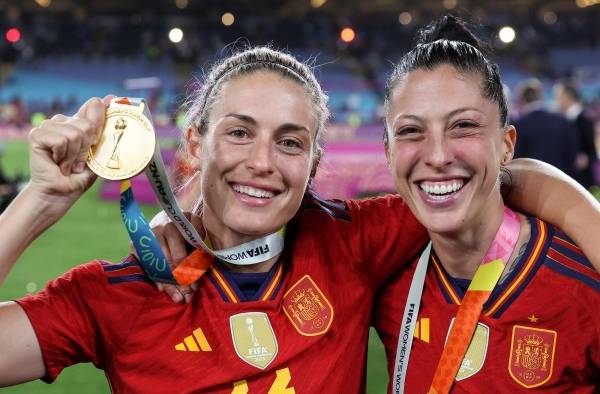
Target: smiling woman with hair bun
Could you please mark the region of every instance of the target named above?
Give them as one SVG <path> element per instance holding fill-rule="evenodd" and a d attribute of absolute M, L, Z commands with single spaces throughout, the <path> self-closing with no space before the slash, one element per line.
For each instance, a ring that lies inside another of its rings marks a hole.
<path fill-rule="evenodd" d="M 386 142 L 388 159 L 400 194 L 418 219 L 427 229 L 432 244 L 379 296 L 376 323 L 387 349 L 391 378 L 391 392 L 426 393 L 528 392 L 532 389 L 550 393 L 597 393 L 600 378 L 600 277 L 579 247 L 559 229 L 536 217 L 513 211 L 504 204 L 499 179 L 501 171 L 512 159 L 518 131 L 507 122 L 507 107 L 497 66 L 486 58 L 479 48 L 479 42 L 460 20 L 447 15 L 421 31 L 417 45 L 401 59 L 388 81 L 386 92 Z M 403 308 L 408 297 L 407 308 L 403 317 Z"/>

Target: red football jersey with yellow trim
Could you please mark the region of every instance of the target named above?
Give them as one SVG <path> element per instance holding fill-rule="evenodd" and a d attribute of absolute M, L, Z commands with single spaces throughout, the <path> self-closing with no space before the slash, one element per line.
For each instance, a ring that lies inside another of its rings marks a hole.
<path fill-rule="evenodd" d="M 81 266 L 52 282 L 39 294 L 18 301 L 30 318 L 41 346 L 47 369 L 46 381 L 52 381 L 63 368 L 74 363 L 90 361 L 106 372 L 113 391 L 121 393 L 356 393 L 364 389 L 367 337 L 375 288 L 403 262 L 411 260 L 426 240 L 426 233 L 400 198 L 393 195 L 359 202 L 335 203 L 308 198 L 286 232 L 286 250 L 259 290 L 258 301 L 246 301 L 234 282 L 216 265 L 200 279 L 200 285 L 189 305 L 176 304 L 147 281 L 136 261 L 130 258 L 117 265 L 95 262 Z"/>
<path fill-rule="evenodd" d="M 484 307 L 479 322 L 452 389 L 451 393 L 514 393 L 534 391 L 545 393 L 598 393 L 600 383 L 600 277 L 578 247 L 563 233 L 538 219 L 530 218 L 531 237 L 521 258 L 514 265 L 510 274 L 497 285 Z M 405 393 L 427 393 L 450 328 L 464 293 L 463 287 L 450 277 L 432 254 L 427 274 L 410 356 L 405 387 Z M 416 258 L 411 266 L 393 277 L 390 283 L 377 299 L 375 325 L 385 345 L 388 358 L 388 368 L 391 376 L 389 392 L 394 392 L 393 377 L 394 362 L 404 305 L 417 262 Z"/>

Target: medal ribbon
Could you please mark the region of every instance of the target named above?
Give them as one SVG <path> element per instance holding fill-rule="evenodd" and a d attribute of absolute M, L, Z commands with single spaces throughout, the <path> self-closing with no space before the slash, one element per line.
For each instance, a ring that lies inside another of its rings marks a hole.
<path fill-rule="evenodd" d="M 280 254 L 283 250 L 284 242 L 285 226 L 276 232 L 255 240 L 229 248 L 220 250 L 214 250 L 207 245 L 177 205 L 176 199 L 169 184 L 158 144 L 156 144 L 152 159 L 144 171 L 162 208 L 176 226 L 186 241 L 197 249 L 179 264 L 172 272 L 158 243 L 136 202 L 129 181 L 121 181 L 121 216 L 140 260 L 140 264 L 148 276 L 154 281 L 184 285 L 191 284 L 204 274 L 211 264 L 214 257 L 231 264 L 242 265 L 256 264 L 270 259 Z M 143 108 L 143 114 L 151 123 L 151 116 L 147 107 L 141 98 L 113 98 L 110 108 L 122 106 L 130 108 L 133 106 Z"/>
<path fill-rule="evenodd" d="M 492 244 L 486 253 L 483 262 L 478 268 L 465 295 L 462 300 L 436 369 L 429 393 L 434 394 L 444 394 L 449 393 L 477 325 L 484 304 L 489 298 L 501 275 L 515 247 L 520 232 L 520 222 L 516 213 L 505 206 L 503 221 Z"/>
<path fill-rule="evenodd" d="M 518 215 L 505 205 L 502 223 L 491 245 L 485 254 L 482 264 L 478 268 L 465 295 L 462 300 L 455 320 L 450 332 L 434 375 L 429 394 L 444 394 L 448 393 L 454 381 L 474 332 L 484 304 L 488 300 L 508 261 L 516 245 L 520 230 L 520 221 Z M 411 283 L 398 340 L 394 376 L 394 393 L 400 394 L 404 393 L 404 385 L 415 327 L 428 263 L 430 258 L 431 242 L 421 255 Z"/>

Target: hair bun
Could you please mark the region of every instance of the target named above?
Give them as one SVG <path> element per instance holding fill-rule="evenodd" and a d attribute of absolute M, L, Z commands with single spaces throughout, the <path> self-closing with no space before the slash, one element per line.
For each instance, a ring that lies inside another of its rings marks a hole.
<path fill-rule="evenodd" d="M 463 20 L 451 15 L 446 15 L 432 22 L 425 27 L 419 30 L 416 37 L 416 41 L 417 45 L 430 43 L 442 39 L 464 42 L 473 46 L 476 48 L 481 50 L 483 46 L 481 42 L 471 31 Z"/>

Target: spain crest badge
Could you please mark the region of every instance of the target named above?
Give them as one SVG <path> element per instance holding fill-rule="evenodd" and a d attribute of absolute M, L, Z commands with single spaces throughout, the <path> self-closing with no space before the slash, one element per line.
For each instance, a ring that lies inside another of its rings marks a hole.
<path fill-rule="evenodd" d="M 531 327 L 515 325 L 513 329 L 511 343 L 511 350 L 508 369 L 511 376 L 515 381 L 524 387 L 529 388 L 541 386 L 551 378 L 553 370 L 553 364 L 556 347 L 557 333 L 556 331 L 535 328 Z"/>
<path fill-rule="evenodd" d="M 305 275 L 284 294 L 283 299 L 283 307 L 285 314 L 300 334 L 307 336 L 315 336 L 325 333 L 329 328 L 333 320 L 334 310 L 330 303 L 309 275 Z"/>
<path fill-rule="evenodd" d="M 248 312 L 234 315 L 230 317 L 230 325 L 232 338 L 234 347 L 237 354 L 243 361 L 260 369 L 265 369 L 274 359 L 278 352 L 278 343 L 267 314 L 260 312 Z"/>

